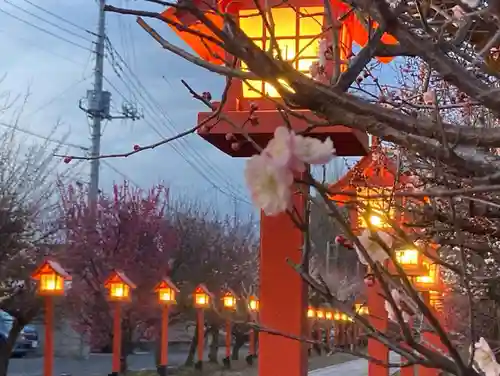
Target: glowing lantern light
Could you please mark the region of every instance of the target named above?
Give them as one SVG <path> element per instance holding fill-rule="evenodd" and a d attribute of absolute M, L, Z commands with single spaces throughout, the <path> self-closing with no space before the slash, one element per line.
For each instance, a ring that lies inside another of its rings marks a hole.
<path fill-rule="evenodd" d="M 316 312 L 316 316 L 318 320 L 322 320 L 325 319 L 325 311 L 322 309 L 318 309 Z"/>
<path fill-rule="evenodd" d="M 123 271 L 114 270 L 112 273 L 104 283 L 105 288 L 108 289 L 108 299 L 111 301 L 130 301 L 131 299 L 130 290 L 136 288 L 136 285 L 127 277 Z"/>
<path fill-rule="evenodd" d="M 334 320 L 339 321 L 341 320 L 341 314 L 339 312 L 335 312 L 334 316 Z"/>
<path fill-rule="evenodd" d="M 325 315 L 325 319 L 328 320 L 333 320 L 333 313 L 330 311 L 326 311 Z"/>
<path fill-rule="evenodd" d="M 248 301 L 248 308 L 250 312 L 258 312 L 260 308 L 260 303 L 257 297 L 255 296 L 250 296 L 249 300 Z"/>
<path fill-rule="evenodd" d="M 63 269 L 59 263 L 51 260 L 47 260 L 42 263 L 42 265 L 35 270 L 31 277 L 34 280 L 39 281 L 38 288 L 38 293 L 43 296 L 60 295 L 64 295 L 65 281 L 71 281 L 71 276 Z"/>
<path fill-rule="evenodd" d="M 194 295 L 194 306 L 197 308 L 208 308 L 211 304 L 212 299 L 212 295 L 204 284 L 200 284 L 195 290 Z"/>
<path fill-rule="evenodd" d="M 359 315 L 365 315 L 369 314 L 368 306 L 367 306 L 363 304 L 356 304 L 355 307 L 355 312 Z"/>
<path fill-rule="evenodd" d="M 163 278 L 156 286 L 154 290 L 157 294 L 159 303 L 168 305 L 172 304 L 176 304 L 177 302 L 176 296 L 180 291 L 173 283 L 169 278 Z"/>
<path fill-rule="evenodd" d="M 345 204 L 349 210 L 350 222 L 353 226 L 353 231 L 358 234 L 368 227 L 385 231 L 390 230 L 391 226 L 389 219 L 397 223 L 402 221 L 402 215 L 396 210 L 397 206 L 402 204 L 401 198 L 391 199 L 393 190 L 404 186 L 408 182 L 408 177 L 404 175 L 396 182 L 394 177 L 397 173 L 396 161 L 388 157 L 375 148 L 368 155 L 364 157 L 339 180 L 329 187 L 330 199 Z"/>
<path fill-rule="evenodd" d="M 311 319 L 316 317 L 316 311 L 313 307 L 309 307 L 307 311 L 307 318 Z"/>
<path fill-rule="evenodd" d="M 237 302 L 236 294 L 232 290 L 228 289 L 222 298 L 223 307 L 227 310 L 233 311 L 236 310 Z"/>

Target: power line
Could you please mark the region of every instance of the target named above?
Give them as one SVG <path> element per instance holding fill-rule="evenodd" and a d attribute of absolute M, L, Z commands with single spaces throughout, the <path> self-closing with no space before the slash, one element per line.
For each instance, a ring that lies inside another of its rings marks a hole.
<path fill-rule="evenodd" d="M 140 188 L 140 185 L 124 173 L 119 170 L 119 169 L 115 167 L 109 162 L 105 160 L 103 160 L 103 164 L 110 168 L 112 170 L 116 173 L 122 176 L 125 180 L 129 181 L 137 187 Z"/>
<path fill-rule="evenodd" d="M 88 51 L 93 52 L 92 50 L 77 43 L 71 41 L 71 40 L 67 39 L 41 27 L 35 25 L 5 10 L 0 8 L 0 12 L 1 12 L 23 23 L 41 31 L 56 38 L 66 42 L 74 46 L 82 49 Z"/>
<path fill-rule="evenodd" d="M 137 101 L 137 98 L 134 92 L 137 92 L 142 99 L 150 106 L 150 110 L 153 114 L 158 115 L 157 111 L 166 119 L 170 126 L 168 126 L 163 122 L 160 123 L 165 126 L 172 132 L 177 133 L 177 130 L 175 129 L 173 120 L 167 115 L 163 109 L 154 99 L 137 77 L 127 63 L 116 50 L 112 45 L 108 38 L 107 40 L 111 58 L 115 55 L 117 56 L 135 79 L 140 87 L 136 86 L 131 80 L 130 83 L 134 86 L 132 90 L 125 81 L 121 73 L 117 71 L 115 60 L 109 61 L 118 77 L 124 84 Z M 180 139 L 179 141 L 184 143 L 191 148 L 189 150 L 194 155 L 194 159 L 198 159 L 201 164 L 205 164 L 205 168 L 219 177 L 223 181 L 224 181 L 230 190 L 235 190 L 233 185 L 225 178 L 223 174 L 214 168 L 214 166 L 206 162 L 206 158 L 199 153 L 196 149 L 192 149 L 185 139 Z M 195 164 L 187 159 L 185 155 L 176 148 L 175 145 L 170 145 L 178 154 L 212 185 L 222 193 L 243 202 L 250 204 L 249 202 L 236 196 L 236 192 L 229 193 L 223 190 L 219 187 Z M 152 128 L 160 137 L 165 138 L 153 125 L 149 123 Z M 145 93 L 145 95 L 149 97 L 149 100 L 142 95 L 141 91 Z M 119 65 L 120 71 L 124 73 L 124 72 Z M 155 106 L 151 105 L 152 102 Z M 149 122 L 145 119 L 146 123 Z"/>
<path fill-rule="evenodd" d="M 86 151 L 90 148 L 84 146 L 59 140 L 30 131 L 7 123 L 1 122 L 0 121 L 0 126 L 2 126 L 22 133 L 35 137 L 42 139 L 49 142 L 56 143 L 61 145 L 70 147 Z"/>
<path fill-rule="evenodd" d="M 78 85 L 88 80 L 90 76 L 87 76 L 73 82 L 66 88 L 61 92 L 57 94 L 53 97 L 47 101 L 31 112 L 24 116 L 25 118 L 30 117 L 37 113 L 51 104 L 71 90 L 75 88 Z"/>
<path fill-rule="evenodd" d="M 15 4 L 14 4 L 8 0 L 4 0 L 6 3 L 19 10 L 27 14 L 31 15 L 31 16 L 63 31 L 78 38 L 85 40 L 83 41 L 91 42 L 90 40 L 83 36 L 65 28 L 64 28 L 57 24 L 47 20 L 42 17 L 35 14 Z"/>
<path fill-rule="evenodd" d="M 87 33 L 94 36 L 97 36 L 97 34 L 72 22 L 63 17 L 60 16 L 36 4 L 35 4 L 28 0 L 24 0 L 25 2 L 42 11 L 76 28 L 86 32 Z"/>

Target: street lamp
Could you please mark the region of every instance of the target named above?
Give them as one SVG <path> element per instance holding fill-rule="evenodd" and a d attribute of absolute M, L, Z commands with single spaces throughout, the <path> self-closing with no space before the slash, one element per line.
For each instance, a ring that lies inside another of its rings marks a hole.
<path fill-rule="evenodd" d="M 227 289 L 224 294 L 222 298 L 223 307 L 228 313 L 228 317 L 226 317 L 226 333 L 225 340 L 226 344 L 225 353 L 226 357 L 223 359 L 223 363 L 226 368 L 230 368 L 231 364 L 231 352 L 232 334 L 231 315 L 236 311 L 237 305 L 237 298 L 235 293 L 232 289 Z"/>
<path fill-rule="evenodd" d="M 194 292 L 194 306 L 197 310 L 197 323 L 198 335 L 197 350 L 198 360 L 195 366 L 196 369 L 201 370 L 203 366 L 204 337 L 204 310 L 210 307 L 212 303 L 213 296 L 204 283 L 197 286 Z"/>
<path fill-rule="evenodd" d="M 137 287 L 125 274 L 124 271 L 114 270 L 104 283 L 104 287 L 108 290 L 108 300 L 114 302 L 113 335 L 112 375 L 116 376 L 120 373 L 121 343 L 122 332 L 121 327 L 121 307 L 122 303 L 131 301 L 131 297 L 130 292 Z"/>
<path fill-rule="evenodd" d="M 44 297 L 45 303 L 45 311 L 44 315 L 45 325 L 44 363 L 44 376 L 53 376 L 54 339 L 53 341 L 54 325 L 54 310 L 53 297 L 64 295 L 65 281 L 71 281 L 71 275 L 62 268 L 60 264 L 52 260 L 46 260 L 30 275 L 33 280 L 38 281 L 38 294 Z"/>
<path fill-rule="evenodd" d="M 160 358 L 159 371 L 160 376 L 164 376 L 167 374 L 168 354 L 168 337 L 169 315 L 169 307 L 177 303 L 176 296 L 180 291 L 169 278 L 164 277 L 155 287 L 153 292 L 157 293 L 159 305 L 160 303 L 162 307 L 161 330 Z"/>

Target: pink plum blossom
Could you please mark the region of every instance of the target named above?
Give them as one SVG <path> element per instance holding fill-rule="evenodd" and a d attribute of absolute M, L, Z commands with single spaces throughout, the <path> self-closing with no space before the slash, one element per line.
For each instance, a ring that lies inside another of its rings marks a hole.
<path fill-rule="evenodd" d="M 272 138 L 263 152 L 263 153 L 268 155 L 275 165 L 281 167 L 285 167 L 290 165 L 292 161 L 293 156 L 294 142 L 294 134 L 286 127 L 282 126 L 275 129 L 273 140 Z"/>
<path fill-rule="evenodd" d="M 246 163 L 245 174 L 246 182 L 250 190 L 252 199 L 255 205 L 262 210 L 268 215 L 276 215 L 287 210 L 291 205 L 292 194 L 293 174 L 289 168 L 276 165 L 269 156 L 263 154 L 254 156 Z"/>

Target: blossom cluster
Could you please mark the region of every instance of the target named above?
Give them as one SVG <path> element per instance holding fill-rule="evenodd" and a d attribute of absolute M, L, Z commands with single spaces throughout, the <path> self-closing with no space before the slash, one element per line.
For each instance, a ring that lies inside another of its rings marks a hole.
<path fill-rule="evenodd" d="M 290 209 L 292 205 L 292 193 L 294 178 L 294 173 L 302 173 L 306 171 L 308 165 L 319 165 L 328 163 L 333 158 L 335 151 L 332 140 L 328 138 L 324 141 L 315 138 L 298 135 L 293 131 L 284 126 L 280 126 L 275 130 L 273 138 L 261 153 L 250 158 L 246 164 L 245 173 L 246 183 L 250 190 L 253 203 L 267 215 L 276 215 Z"/>

